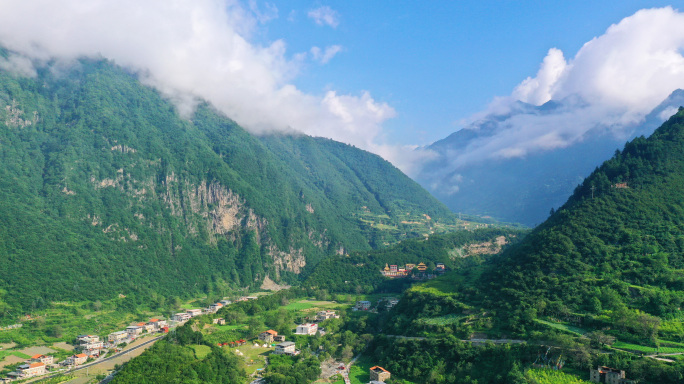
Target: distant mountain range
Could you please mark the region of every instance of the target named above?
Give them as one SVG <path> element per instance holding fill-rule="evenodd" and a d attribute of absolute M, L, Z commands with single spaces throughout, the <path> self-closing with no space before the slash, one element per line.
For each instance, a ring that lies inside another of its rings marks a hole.
<path fill-rule="evenodd" d="M 648 136 L 669 116 L 662 116 L 684 104 L 684 91 L 676 90 L 637 125 L 623 127 L 624 136 L 616 137 L 603 127 L 597 126 L 585 133 L 582 140 L 563 148 L 528 154 L 524 157 L 505 159 L 490 159 L 459 166 L 452 163 L 453 156 L 462 153 L 473 143 L 491 138 L 507 128 L 504 122 L 511 118 L 525 115 L 538 116 L 554 114 L 565 106 L 562 102 L 551 101 L 540 106 L 517 102 L 510 111 L 504 114 L 492 114 L 426 147 L 437 154 L 436 158 L 426 164 L 415 178 L 422 185 L 454 211 L 483 216 L 490 216 L 501 221 L 518 222 L 530 226 L 537 225 L 547 218 L 551 209 L 559 207 L 572 193 L 575 187 L 600 164 L 612 156 L 616 150 L 623 147 L 625 140 L 644 135 Z"/>

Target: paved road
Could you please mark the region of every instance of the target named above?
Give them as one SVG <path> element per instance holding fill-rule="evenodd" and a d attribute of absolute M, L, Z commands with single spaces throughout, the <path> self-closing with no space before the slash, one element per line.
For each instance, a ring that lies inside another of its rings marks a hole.
<path fill-rule="evenodd" d="M 166 335 L 162 335 L 149 340 L 134 347 L 117 353 L 109 357 L 97 360 L 90 363 L 78 366 L 70 370 L 63 371 L 49 376 L 45 376 L 33 381 L 26 382 L 37 382 L 54 377 L 60 375 L 64 374 L 68 374 L 91 367 L 108 361 L 124 355 L 135 350 L 155 342 L 159 340 Z M 100 383 L 107 383 L 114 377 L 111 375 L 106 378 Z"/>

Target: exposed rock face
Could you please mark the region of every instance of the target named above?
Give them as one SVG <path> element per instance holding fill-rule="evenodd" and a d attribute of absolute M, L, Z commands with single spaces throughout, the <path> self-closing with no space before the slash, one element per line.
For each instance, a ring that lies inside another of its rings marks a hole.
<path fill-rule="evenodd" d="M 277 291 L 290 288 L 290 286 L 288 285 L 283 285 L 275 283 L 267 274 L 264 279 L 262 284 L 260 288 L 266 290 Z"/>
<path fill-rule="evenodd" d="M 269 249 L 269 253 L 273 258 L 274 265 L 276 269 L 277 276 L 279 279 L 281 271 L 287 271 L 299 274 L 306 265 L 306 260 L 302 249 L 296 249 L 290 248 L 289 253 L 279 251 L 276 247 L 272 246 Z"/>
<path fill-rule="evenodd" d="M 242 229 L 253 230 L 259 245 L 266 246 L 275 270 L 274 279 L 279 280 L 281 270 L 299 274 L 307 263 L 302 249 L 290 248 L 287 252 L 281 251 L 277 246 L 268 243 L 266 231 L 268 222 L 254 212 L 238 194 L 217 182 L 208 182 L 204 180 L 198 183 L 192 183 L 172 171 L 166 174 L 160 182 L 153 179 L 142 181 L 133 179 L 122 169 L 118 169 L 116 177 L 99 180 L 93 175 L 90 180 L 95 189 L 114 188 L 140 200 L 157 199 L 163 202 L 174 216 L 182 219 L 190 234 L 197 234 L 200 228 L 204 228 L 209 235 L 209 242 L 216 242 L 220 237 L 236 238 L 236 232 Z M 326 247 L 329 242 L 325 235 L 309 229 L 308 238 L 316 247 Z M 93 226 L 104 225 L 104 233 L 116 232 L 116 225 L 106 226 L 96 215 L 87 215 Z M 136 153 L 132 149 L 124 145 L 117 145 L 110 149 L 127 153 Z M 130 233 L 125 237 L 121 237 L 120 241 L 137 241 L 136 233 Z M 146 216 L 136 212 L 134 216 L 142 223 Z"/>
<path fill-rule="evenodd" d="M 23 128 L 29 126 L 38 122 L 39 120 L 37 111 L 33 112 L 32 116 L 27 117 L 24 111 L 18 108 L 16 100 L 12 100 L 11 104 L 5 106 L 5 125 L 10 128 Z"/>

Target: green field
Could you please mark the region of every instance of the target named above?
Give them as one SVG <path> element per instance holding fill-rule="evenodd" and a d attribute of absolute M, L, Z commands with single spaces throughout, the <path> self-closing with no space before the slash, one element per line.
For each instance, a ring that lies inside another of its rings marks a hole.
<path fill-rule="evenodd" d="M 539 319 L 535 319 L 536 322 L 556 329 L 577 335 L 581 336 L 587 333 L 587 331 L 583 329 L 573 326 L 561 323 L 552 322 Z"/>
<path fill-rule="evenodd" d="M 4 359 L 7 356 L 12 355 L 16 356 L 20 358 L 26 359 L 30 358 L 30 356 L 25 354 L 18 351 L 8 350 L 0 350 L 0 361 Z"/>
<path fill-rule="evenodd" d="M 421 318 L 416 321 L 428 325 L 437 325 L 439 326 L 452 324 L 456 323 L 462 319 L 468 317 L 460 315 L 453 314 L 431 318 Z"/>
<path fill-rule="evenodd" d="M 662 347 L 658 348 L 645 346 L 634 344 L 619 341 L 611 345 L 615 348 L 639 352 L 647 354 L 652 354 L 675 353 L 684 353 L 684 347 Z"/>
<path fill-rule="evenodd" d="M 190 345 L 189 347 L 193 349 L 195 353 L 195 357 L 198 359 L 202 360 L 203 359 L 211 352 L 211 348 L 205 345 Z"/>
<path fill-rule="evenodd" d="M 243 355 L 236 354 L 244 359 L 245 363 L 245 367 L 246 372 L 250 375 L 254 373 L 258 369 L 263 369 L 266 365 L 266 358 L 273 350 L 273 348 L 254 347 L 252 343 L 249 343 L 245 345 L 237 348 L 231 349 L 232 351 L 239 350 Z"/>
<path fill-rule="evenodd" d="M 290 303 L 283 308 L 290 310 L 298 310 L 296 311 L 307 310 L 313 308 L 331 309 L 338 308 L 344 306 L 344 305 L 331 301 L 302 300 Z"/>
<path fill-rule="evenodd" d="M 213 327 L 218 329 L 222 331 L 232 330 L 246 328 L 247 326 L 247 324 L 237 324 L 235 325 L 213 325 Z"/>
<path fill-rule="evenodd" d="M 575 376 L 559 371 L 549 370 L 551 369 L 530 369 L 525 374 L 526 378 L 529 380 L 530 384 L 589 384 L 589 382 L 580 379 Z"/>

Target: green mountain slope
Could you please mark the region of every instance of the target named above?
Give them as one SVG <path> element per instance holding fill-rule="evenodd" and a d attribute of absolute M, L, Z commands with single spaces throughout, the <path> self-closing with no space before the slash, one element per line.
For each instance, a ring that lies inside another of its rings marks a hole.
<path fill-rule="evenodd" d="M 42 67 L 34 78 L 18 77 L 0 71 L 0 283 L 0 302 L 27 308 L 44 306 L 50 300 L 107 298 L 119 294 L 186 295 L 198 292 L 220 293 L 234 287 L 258 286 L 266 276 L 278 281 L 291 281 L 305 268 L 329 254 L 349 249 L 364 249 L 426 232 L 434 221 L 455 222 L 448 210 L 388 162 L 355 148 L 324 140 L 304 137 L 255 137 L 203 104 L 190 120 L 179 117 L 172 104 L 115 65 L 102 61 L 81 61 L 77 67 L 66 69 L 53 66 Z M 358 219 L 361 213 L 383 217 L 389 225 L 408 217 L 432 216 L 432 223 L 393 231 Z"/>
<path fill-rule="evenodd" d="M 598 313 L 602 308 L 615 309 L 623 305 L 659 316 L 679 316 L 681 305 L 684 300 L 684 276 L 681 272 L 684 265 L 684 110 L 680 111 L 648 138 L 637 138 L 600 167 L 582 183 L 564 206 L 501 260 L 487 282 L 500 301 L 542 307 L 551 302 L 558 301 L 573 311 Z"/>

